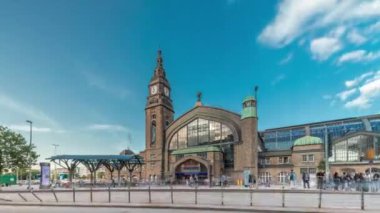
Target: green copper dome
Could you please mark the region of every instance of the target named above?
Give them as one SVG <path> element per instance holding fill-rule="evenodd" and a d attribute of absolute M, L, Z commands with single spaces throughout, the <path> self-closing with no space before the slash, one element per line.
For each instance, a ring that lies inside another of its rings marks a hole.
<path fill-rule="evenodd" d="M 246 96 L 243 100 L 243 109 L 241 113 L 241 119 L 243 119 L 253 117 L 257 117 L 257 113 L 255 101 L 256 103 L 256 101 L 254 96 Z"/>
<path fill-rule="evenodd" d="M 255 97 L 253 96 L 246 96 L 243 100 L 243 104 L 245 102 L 254 100 L 255 102 Z"/>
<path fill-rule="evenodd" d="M 309 136 L 305 136 L 300 138 L 299 137 L 296 141 L 295 139 L 294 146 L 313 145 L 318 144 L 323 144 L 323 143 L 322 139 L 318 137 Z"/>

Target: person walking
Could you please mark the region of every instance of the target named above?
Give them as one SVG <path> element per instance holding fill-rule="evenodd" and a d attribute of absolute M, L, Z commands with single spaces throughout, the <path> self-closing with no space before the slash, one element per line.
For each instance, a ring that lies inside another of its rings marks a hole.
<path fill-rule="evenodd" d="M 310 183 L 309 185 L 310 177 L 309 173 L 305 172 L 304 171 L 302 175 L 303 185 L 305 189 L 307 185 L 308 190 L 310 187 Z"/>
<path fill-rule="evenodd" d="M 339 186 L 340 186 L 341 179 L 338 173 L 339 172 L 335 172 L 333 177 L 334 181 L 334 188 L 337 192 L 339 190 Z"/>
<path fill-rule="evenodd" d="M 323 182 L 324 176 L 324 172 L 320 171 L 317 173 L 317 188 L 319 189 L 323 189 Z"/>
<path fill-rule="evenodd" d="M 295 172 L 292 170 L 291 171 L 289 175 L 290 185 L 291 188 L 295 188 L 296 176 Z"/>

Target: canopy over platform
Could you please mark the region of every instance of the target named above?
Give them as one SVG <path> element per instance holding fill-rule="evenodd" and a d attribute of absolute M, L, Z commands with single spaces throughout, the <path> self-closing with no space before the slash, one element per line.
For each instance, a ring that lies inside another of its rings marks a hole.
<path fill-rule="evenodd" d="M 133 154 L 129 155 L 59 155 L 53 156 L 47 159 L 68 170 L 70 174 L 70 182 L 72 182 L 72 178 L 75 170 L 80 163 L 81 163 L 90 171 L 91 175 L 91 182 L 94 183 L 96 182 L 96 178 L 95 173 L 102 165 L 108 169 L 111 173 L 111 180 L 112 178 L 112 174 L 115 169 L 118 173 L 118 181 L 120 186 L 120 171 L 125 167 L 129 172 L 131 177 L 132 172 L 138 168 L 142 169 L 142 165 L 144 164 L 143 157 Z"/>
<path fill-rule="evenodd" d="M 103 161 L 112 160 L 117 160 L 126 161 L 130 162 L 143 163 L 143 159 L 141 156 L 137 155 L 56 155 L 46 159 L 51 161 L 58 160 L 73 160 L 82 161 L 101 160 L 105 160 Z"/>

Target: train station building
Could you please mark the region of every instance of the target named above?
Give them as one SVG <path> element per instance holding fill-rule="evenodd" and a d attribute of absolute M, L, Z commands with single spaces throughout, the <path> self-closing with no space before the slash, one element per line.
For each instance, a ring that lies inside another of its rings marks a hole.
<path fill-rule="evenodd" d="M 226 109 L 203 105 L 200 94 L 195 105 L 185 113 L 174 118 L 174 110 L 171 97 L 171 87 L 164 68 L 162 55 L 160 50 L 157 57 L 157 64 L 148 86 L 148 95 L 145 110 L 146 149 L 140 153 L 145 163 L 142 173 L 142 179 L 153 181 L 163 181 L 182 182 L 191 177 L 195 177 L 201 181 L 210 182 L 217 182 L 224 176 L 232 181 L 245 179 L 248 175 L 261 182 L 284 183 L 290 171 L 294 170 L 299 178 L 303 172 L 315 173 L 320 169 L 327 170 L 331 173 L 336 172 L 380 172 L 380 115 L 374 115 L 312 123 L 269 129 L 259 132 L 256 99 L 254 95 L 242 97 L 242 103 L 235 103 L 241 106 L 241 113 L 232 112 Z M 328 157 L 328 163 L 322 163 Z"/>

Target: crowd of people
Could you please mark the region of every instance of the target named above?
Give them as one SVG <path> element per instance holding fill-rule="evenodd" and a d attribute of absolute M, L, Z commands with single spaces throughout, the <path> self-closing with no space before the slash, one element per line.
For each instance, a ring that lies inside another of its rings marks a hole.
<path fill-rule="evenodd" d="M 369 191 L 373 192 L 377 192 L 379 190 L 380 186 L 380 175 L 377 173 L 368 173 L 370 172 L 362 173 L 348 173 L 344 172 L 340 174 L 336 171 L 333 176 L 333 180 L 334 190 L 353 191 L 353 190 L 360 191 L 362 190 L 367 192 Z"/>
<path fill-rule="evenodd" d="M 327 177 L 323 171 L 319 171 L 315 174 L 311 174 L 307 172 L 301 172 L 301 178 L 298 178 L 293 170 L 291 170 L 286 177 L 286 181 L 291 189 L 295 189 L 301 187 L 306 189 L 310 189 L 312 185 L 316 184 L 316 188 L 319 189 L 341 191 L 359 191 L 363 190 L 365 192 L 380 192 L 380 174 L 376 172 L 372 173 L 368 172 L 364 173 L 352 173 L 344 172 L 340 173 L 336 172 Z M 268 183 L 266 186 L 270 186 Z"/>

